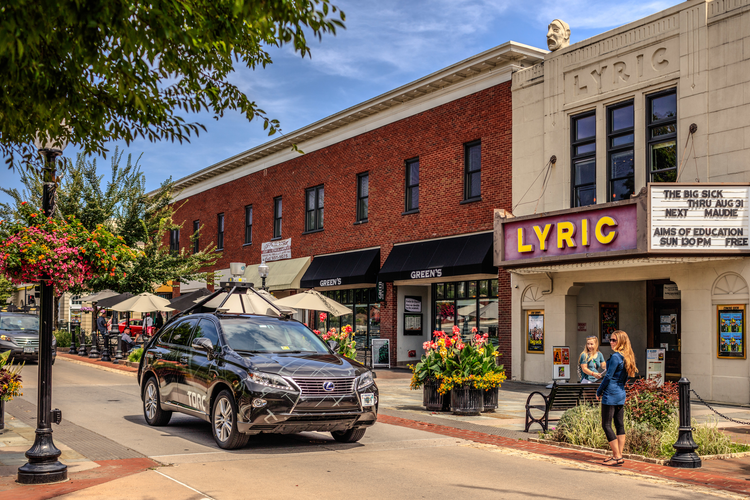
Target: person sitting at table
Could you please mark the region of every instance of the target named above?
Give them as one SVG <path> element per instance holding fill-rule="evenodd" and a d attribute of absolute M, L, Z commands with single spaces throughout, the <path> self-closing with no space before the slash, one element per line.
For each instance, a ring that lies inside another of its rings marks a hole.
<path fill-rule="evenodd" d="M 130 335 L 131 331 L 130 327 L 126 326 L 123 331 L 121 338 L 122 341 L 125 346 L 125 351 L 128 352 L 136 347 L 136 342 L 132 339 Z"/>

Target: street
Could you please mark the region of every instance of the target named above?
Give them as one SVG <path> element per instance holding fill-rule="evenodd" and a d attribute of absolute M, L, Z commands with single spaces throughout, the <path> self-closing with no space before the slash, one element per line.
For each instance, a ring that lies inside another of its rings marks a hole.
<path fill-rule="evenodd" d="M 246 448 L 231 452 L 220 451 L 214 444 L 208 423 L 174 413 L 169 425 L 162 428 L 149 427 L 144 420 L 134 374 L 104 370 L 59 358 L 54 367 L 53 407 L 62 409 L 64 424 L 55 428 L 55 442 L 70 446 L 80 457 L 69 464 L 73 473 L 78 468 L 96 467 L 91 461 L 125 459 L 147 456 L 164 466 L 67 494 L 59 498 L 182 498 L 186 499 L 281 498 L 336 498 L 355 495 L 367 498 L 572 498 L 580 498 L 583 485 L 588 492 L 620 492 L 634 498 L 686 499 L 703 498 L 710 493 L 726 497 L 726 494 L 636 475 L 630 472 L 521 452 L 383 423 L 371 428 L 359 444 L 337 444 L 328 434 L 310 433 L 287 436 L 254 436 Z M 36 364 L 24 367 L 24 396 L 6 406 L 11 415 L 25 414 L 28 424 L 33 425 L 33 405 L 36 401 Z"/>

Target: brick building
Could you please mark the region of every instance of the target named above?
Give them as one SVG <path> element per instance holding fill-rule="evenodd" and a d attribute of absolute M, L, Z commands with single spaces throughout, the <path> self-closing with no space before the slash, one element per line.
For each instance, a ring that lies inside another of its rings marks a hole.
<path fill-rule="evenodd" d="M 316 313 L 298 317 L 316 327 L 351 325 L 355 328 L 359 347 L 376 338 L 390 339 L 390 363 L 402 365 L 420 358 L 423 344 L 434 329 L 450 330 L 455 323 L 468 335 L 473 326 L 498 337 L 506 366 L 510 369 L 510 284 L 508 275 L 492 265 L 493 208 L 511 208 L 511 136 L 512 130 L 511 73 L 542 61 L 545 51 L 509 42 L 437 72 L 178 180 L 180 206 L 175 220 L 184 226 L 172 236 L 171 245 L 191 249 L 190 234 L 201 226 L 199 249 L 212 242 L 221 248 L 221 256 L 214 270 L 227 271 L 231 262 L 247 262 L 246 277 L 260 285 L 257 267 L 264 259 L 270 268 L 267 286 L 279 298 L 305 288 L 315 288 L 353 309 L 355 315 L 328 319 L 324 326 Z M 182 285 L 182 293 L 202 285 Z M 305 154 L 289 151 L 294 142 Z"/>

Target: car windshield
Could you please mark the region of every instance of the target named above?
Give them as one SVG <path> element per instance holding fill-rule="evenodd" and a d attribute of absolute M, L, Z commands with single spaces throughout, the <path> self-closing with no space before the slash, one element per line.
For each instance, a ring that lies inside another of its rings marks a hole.
<path fill-rule="evenodd" d="M 39 332 L 39 319 L 34 316 L 2 316 L 0 319 L 0 330 L 25 331 Z"/>
<path fill-rule="evenodd" d="M 221 325 L 226 341 L 231 348 L 238 351 L 261 353 L 279 353 L 310 352 L 326 354 L 330 352 L 324 342 L 305 326 L 295 321 L 270 320 L 266 318 L 221 318 Z"/>

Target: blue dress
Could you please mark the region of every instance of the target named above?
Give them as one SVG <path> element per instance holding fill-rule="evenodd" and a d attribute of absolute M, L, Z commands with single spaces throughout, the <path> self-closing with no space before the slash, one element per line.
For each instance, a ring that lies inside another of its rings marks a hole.
<path fill-rule="evenodd" d="M 607 405 L 624 405 L 626 397 L 625 386 L 628 376 L 623 357 L 620 353 L 614 351 L 607 363 L 607 369 L 606 374 L 602 377 L 601 382 L 597 390 L 597 395 L 601 397 L 601 403 Z"/>

